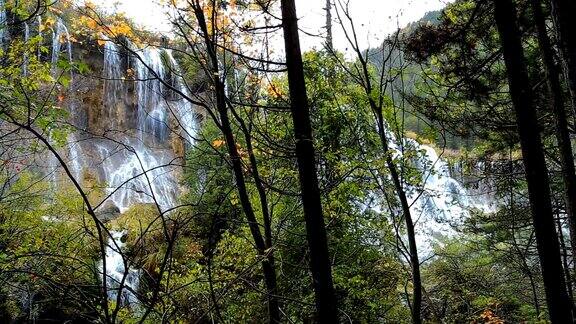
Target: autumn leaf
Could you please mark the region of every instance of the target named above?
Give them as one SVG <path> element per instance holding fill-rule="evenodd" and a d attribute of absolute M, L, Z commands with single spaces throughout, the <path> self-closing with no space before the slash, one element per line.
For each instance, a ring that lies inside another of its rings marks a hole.
<path fill-rule="evenodd" d="M 215 140 L 212 142 L 212 146 L 216 148 L 220 148 L 221 146 L 225 144 L 225 141 L 223 140 Z"/>

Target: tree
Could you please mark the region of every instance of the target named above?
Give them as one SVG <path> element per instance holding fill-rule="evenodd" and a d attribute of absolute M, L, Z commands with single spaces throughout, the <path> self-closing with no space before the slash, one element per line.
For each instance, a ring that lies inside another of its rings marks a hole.
<path fill-rule="evenodd" d="M 552 12 L 554 19 L 558 41 L 561 51 L 564 64 L 564 71 L 569 91 L 570 91 L 573 112 L 576 112 L 576 37 L 573 32 L 576 28 L 576 23 L 574 22 L 573 15 L 576 10 L 576 5 L 573 1 L 567 0 L 551 0 Z"/>
<path fill-rule="evenodd" d="M 326 231 L 323 216 L 315 162 L 315 156 L 306 90 L 298 32 L 298 28 L 295 4 L 293 0 L 282 0 L 281 5 L 285 47 L 289 86 L 291 111 L 296 141 L 296 153 L 298 164 L 301 194 L 307 231 L 308 244 L 310 251 L 310 265 L 315 293 L 318 321 L 322 323 L 337 323 L 338 316 L 332 278 Z"/>
<path fill-rule="evenodd" d="M 326 31 L 326 48 L 330 51 L 334 50 L 333 49 L 333 44 L 332 23 L 332 11 L 331 13 L 332 7 L 332 0 L 326 0 L 325 8 L 326 14 L 326 23 L 325 27 Z"/>
<path fill-rule="evenodd" d="M 536 26 L 539 46 L 544 64 L 547 80 L 551 98 L 550 99 L 555 121 L 555 133 L 560 153 L 560 162 L 562 170 L 562 177 L 564 184 L 564 196 L 570 232 L 570 238 L 572 251 L 576 251 L 576 171 L 574 167 L 574 161 L 564 100 L 562 86 L 560 78 L 560 72 L 556 65 L 554 51 L 546 29 L 546 23 L 541 2 L 537 0 L 531 0 L 530 3 L 532 9 L 534 22 Z"/>
<path fill-rule="evenodd" d="M 494 0 L 494 15 L 499 34 L 510 87 L 510 94 L 516 115 L 528 188 L 537 243 L 542 270 L 547 302 L 551 320 L 556 323 L 572 323 L 571 304 L 568 298 L 559 250 L 550 197 L 549 180 L 540 135 L 538 131 L 539 127 L 536 117 L 536 112 L 531 94 L 524 53 L 521 42 L 521 35 L 516 22 L 516 11 L 512 0 Z"/>
<path fill-rule="evenodd" d="M 385 162 L 391 178 L 396 196 L 400 204 L 400 208 L 405 226 L 408 243 L 408 256 L 412 277 L 412 299 L 409 303 L 413 323 L 421 323 L 422 285 L 415 228 L 410 206 L 407 195 L 407 189 L 401 175 L 403 171 L 394 160 L 393 151 L 390 147 L 391 143 L 391 133 L 385 119 L 385 105 L 390 101 L 386 92 L 391 80 L 395 79 L 394 74 L 388 75 L 387 65 L 392 65 L 393 54 L 400 54 L 396 51 L 398 34 L 385 41 L 382 48 L 382 64 L 375 69 L 369 60 L 370 49 L 362 50 L 358 42 L 358 36 L 347 5 L 339 1 L 340 8 L 337 12 L 339 20 L 349 44 L 353 50 L 356 58 L 355 66 L 347 70 L 351 77 L 363 91 L 370 110 L 373 114 L 377 132 Z M 390 46 L 388 51 L 383 50 L 388 41 Z M 344 26 L 350 25 L 349 30 Z M 400 138 L 405 134 L 399 133 Z M 399 70 L 404 69 L 400 65 Z"/>

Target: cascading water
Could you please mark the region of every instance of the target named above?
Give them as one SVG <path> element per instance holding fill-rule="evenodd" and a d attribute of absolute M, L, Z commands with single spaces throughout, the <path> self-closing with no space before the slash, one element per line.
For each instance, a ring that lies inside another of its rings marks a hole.
<path fill-rule="evenodd" d="M 149 134 L 161 141 L 167 140 L 168 130 L 166 118 L 167 116 L 166 97 L 164 96 L 165 88 L 162 83 L 162 80 L 166 80 L 166 72 L 164 60 L 162 58 L 163 51 L 153 48 L 147 48 L 138 52 L 139 57 L 136 61 L 136 67 L 137 77 L 139 81 L 137 86 L 138 100 L 138 109 L 137 124 L 142 136 Z"/>
<path fill-rule="evenodd" d="M 197 127 L 196 116 L 192 112 L 194 111 L 191 103 L 181 96 L 177 96 L 176 100 L 174 101 L 172 106 L 176 109 L 171 110 L 177 120 L 178 120 L 183 132 L 183 136 L 187 141 L 190 146 L 195 142 L 194 135 L 197 131 L 196 125 Z M 172 50 L 165 50 L 171 67 L 171 73 L 177 77 L 172 78 L 174 82 L 173 86 L 181 93 L 185 96 L 189 96 L 188 88 L 186 86 L 182 78 L 176 61 L 172 54 Z"/>
<path fill-rule="evenodd" d="M 471 209 L 477 209 L 484 212 L 495 212 L 497 207 L 489 195 L 473 195 L 458 181 L 453 178 L 446 162 L 439 157 L 434 148 L 419 143 L 415 140 L 408 138 L 402 138 L 402 147 L 393 133 L 387 130 L 386 133 L 391 151 L 395 158 L 401 158 L 404 147 L 419 152 L 417 159 L 412 161 L 422 176 L 422 183 L 418 186 L 406 186 L 405 188 L 409 201 L 411 214 L 415 227 L 416 237 L 419 254 L 424 258 L 432 253 L 432 243 L 437 242 L 438 238 L 452 235 L 456 233 L 453 226 L 460 224 L 468 217 Z"/>
<path fill-rule="evenodd" d="M 155 203 L 164 212 L 175 206 L 179 188 L 177 179 L 179 166 L 172 163 L 176 159 L 169 141 L 170 134 L 169 119 L 178 119 L 178 124 L 185 128 L 190 141 L 193 137 L 196 121 L 193 107 L 179 96 L 167 90 L 162 82 L 171 82 L 178 85 L 180 91 L 186 94 L 183 82 L 174 78 L 173 71 L 177 69 L 177 64 L 170 52 L 154 48 L 139 49 L 131 48 L 139 57 L 128 55 L 126 50 L 108 39 L 104 45 L 102 76 L 104 80 L 104 98 L 99 122 L 104 130 L 105 135 L 94 137 L 72 134 L 69 149 L 69 157 L 74 176 L 82 180 L 84 170 L 95 172 L 99 181 L 104 184 L 108 198 L 101 208 L 107 208 L 111 205 L 122 213 L 136 204 Z M 111 287 L 109 298 L 115 301 L 120 293 L 122 304 L 133 304 L 138 300 L 132 292 L 138 289 L 138 272 L 130 268 L 130 263 L 125 260 L 119 250 L 125 245 L 119 239 L 127 233 L 123 231 L 111 232 L 106 251 L 107 285 Z M 55 52 L 59 50 L 57 45 L 53 45 Z M 119 285 L 123 277 L 125 281 L 124 285 Z"/>
<path fill-rule="evenodd" d="M 37 26 L 37 31 L 39 36 L 41 37 L 43 36 L 42 31 L 42 16 L 40 15 L 38 15 L 36 20 Z M 41 58 L 41 48 L 39 45 L 37 52 L 37 59 L 40 60 Z"/>
<path fill-rule="evenodd" d="M 109 199 L 119 208 L 120 212 L 124 212 L 132 206 L 139 203 L 157 203 L 163 211 L 175 206 L 175 198 L 178 186 L 173 173 L 176 167 L 170 165 L 171 160 L 170 153 L 166 150 L 162 153 L 147 148 L 140 140 L 126 138 L 122 146 L 113 145 L 108 141 L 100 141 L 95 144 L 98 156 L 102 157 L 101 165 L 108 192 L 111 195 Z"/>
<path fill-rule="evenodd" d="M 28 66 L 29 62 L 28 55 L 26 52 L 24 55 L 24 61 L 22 69 L 23 69 L 23 75 L 26 76 L 28 75 Z M 30 36 L 30 32 L 28 23 L 25 22 L 24 25 L 24 39 L 25 43 L 28 43 Z"/>
<path fill-rule="evenodd" d="M 470 209 L 476 209 L 488 213 L 496 211 L 496 207 L 488 195 L 481 196 L 472 194 L 459 182 L 451 176 L 447 163 L 441 159 L 432 147 L 413 142 L 424 154 L 416 164 L 418 168 L 425 177 L 423 187 L 419 190 L 411 190 L 410 199 L 414 202 L 411 208 L 412 214 L 416 223 L 417 233 L 420 237 L 419 242 L 419 248 L 425 254 L 430 251 L 430 242 L 439 237 L 457 234 L 452 226 L 461 224 L 469 215 Z"/>
<path fill-rule="evenodd" d="M 137 109 L 135 129 L 125 129 L 129 123 L 119 123 L 119 116 L 129 115 L 124 105 L 118 104 L 126 94 L 125 72 L 122 68 L 122 58 L 120 48 L 111 41 L 107 41 L 104 50 L 105 103 L 108 116 L 112 118 L 107 124 L 112 125 L 111 130 L 122 131 L 115 135 L 114 141 L 98 141 L 95 145 L 101 164 L 103 179 L 108 186 L 110 198 L 122 213 L 136 203 L 157 203 L 164 211 L 174 206 L 178 187 L 174 172 L 177 167 L 170 164 L 174 157 L 165 144 L 168 137 L 166 92 L 160 80 L 166 77 L 160 49 L 149 49 L 138 51 L 140 58 L 136 63 L 137 76 L 136 87 Z"/>
<path fill-rule="evenodd" d="M 56 24 L 52 37 L 51 51 L 52 76 L 57 79 L 57 63 L 62 51 L 62 43 L 66 44 L 67 59 L 69 64 L 72 64 L 72 45 L 69 32 L 63 21 L 60 17 L 56 17 Z M 60 165 L 57 159 L 51 153 L 47 160 L 47 172 L 52 187 L 55 191 L 58 186 L 58 174 L 60 170 Z M 68 161 L 73 173 L 78 180 L 79 178 L 80 168 L 77 164 L 78 162 L 70 157 L 75 154 L 77 155 L 77 152 L 72 152 L 70 148 L 67 153 L 69 157 Z M 25 22 L 24 29 L 24 40 L 28 41 L 30 37 L 29 25 Z M 41 16 L 37 16 L 37 31 L 39 36 L 41 36 L 42 20 Z M 27 66 L 28 59 L 26 56 L 24 60 L 23 72 L 26 76 L 28 67 Z M 38 52 L 38 59 L 41 59 L 41 51 L 39 47 Z M 49 141 L 52 142 L 52 137 L 49 133 Z M 76 138 L 73 134 L 70 138 Z M 69 110 L 73 110 L 71 105 Z"/>
<path fill-rule="evenodd" d="M 135 293 L 139 285 L 139 278 L 140 274 L 138 270 L 125 267 L 126 260 L 121 252 L 125 245 L 124 238 L 127 231 L 110 231 L 111 238 L 107 244 L 105 252 L 106 258 L 106 266 L 108 297 L 114 301 L 119 300 L 122 305 L 134 305 L 138 303 L 138 299 Z M 100 271 L 103 271 L 103 261 L 100 264 Z"/>
<path fill-rule="evenodd" d="M 5 1 L 4 0 L 0 0 L 0 48 L 1 48 L 6 44 L 7 44 L 8 39 L 7 22 L 7 17 L 5 5 Z"/>
<path fill-rule="evenodd" d="M 118 113 L 123 111 L 122 109 L 118 109 L 117 105 L 121 104 L 126 95 L 124 85 L 125 83 L 122 79 L 124 75 L 122 68 L 122 61 L 121 54 L 118 47 L 111 41 L 106 41 L 104 45 L 104 58 L 103 77 L 105 81 L 104 86 L 104 118 L 109 122 L 108 125 L 111 130 L 120 130 L 121 121 L 125 120 L 124 116 L 119 116 Z"/>
<path fill-rule="evenodd" d="M 60 17 L 57 17 L 55 29 L 53 29 L 52 46 L 52 51 L 51 62 L 53 71 L 57 70 L 56 69 L 58 60 L 62 50 L 62 43 L 65 42 L 66 44 L 66 49 L 68 56 L 68 60 L 72 62 L 72 47 L 70 39 L 70 35 L 68 29 Z"/>

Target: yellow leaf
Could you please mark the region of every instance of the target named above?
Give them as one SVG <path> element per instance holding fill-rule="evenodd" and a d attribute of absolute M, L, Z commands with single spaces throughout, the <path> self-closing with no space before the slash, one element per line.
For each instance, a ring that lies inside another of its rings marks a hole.
<path fill-rule="evenodd" d="M 218 148 L 222 146 L 225 142 L 226 141 L 220 140 L 215 140 L 212 142 L 212 146 L 216 148 Z"/>

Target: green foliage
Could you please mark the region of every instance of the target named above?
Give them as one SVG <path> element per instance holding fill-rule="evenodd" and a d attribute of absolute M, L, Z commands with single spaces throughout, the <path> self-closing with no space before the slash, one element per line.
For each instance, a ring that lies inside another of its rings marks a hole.
<path fill-rule="evenodd" d="M 6 297 L 5 305 L 14 319 L 32 317 L 56 312 L 63 318 L 79 318 L 93 316 L 92 302 L 98 297 L 93 285 L 97 280 L 95 276 L 95 268 L 98 255 L 97 246 L 94 241 L 92 227 L 86 225 L 86 217 L 80 197 L 68 188 L 59 192 L 38 177 L 28 172 L 22 172 L 0 200 L 0 244 L 3 248 L 1 253 L 0 274 L 1 281 L 11 283 L 2 287 L 2 295 Z M 48 199 L 44 193 L 52 190 L 53 196 Z"/>
<path fill-rule="evenodd" d="M 492 21 L 484 14 L 468 25 L 478 2 L 458 0 L 444 12 L 436 25 L 422 23 L 406 41 L 407 54 L 423 65 L 406 64 L 403 53 L 394 49 L 395 63 L 369 60 L 368 80 L 376 85 L 383 75 L 392 80 L 388 89 L 374 87 L 369 93 L 348 73 L 362 68 L 359 62 L 322 51 L 306 51 L 303 58 L 325 222 L 329 238 L 330 257 L 341 318 L 354 323 L 406 322 L 409 316 L 410 269 L 403 256 L 402 238 L 405 234 L 386 163 L 370 101 L 381 103 L 389 138 L 409 138 L 438 147 L 451 146 L 451 164 L 467 163 L 464 174 L 477 172 L 467 158 L 487 156 L 508 161 L 519 158 L 515 130 L 510 128 L 511 115 L 503 66 L 497 55 L 498 42 Z M 263 257 L 258 255 L 243 211 L 220 122 L 206 115 L 193 146 L 186 151 L 180 208 L 162 215 L 153 204 L 136 205 L 105 225 L 108 230 L 126 230 L 124 256 L 132 268 L 141 269 L 140 300 L 148 303 L 157 287 L 158 299 L 147 322 L 266 322 L 266 287 L 261 268 Z M 98 264 L 101 254 L 93 224 L 80 197 L 70 187 L 42 178 L 35 170 L 23 172 L 17 162 L 2 159 L 0 207 L 0 278 L 5 285 L 0 291 L 0 311 L 19 319 L 46 314 L 72 320 L 95 320 L 105 312 L 98 303 L 100 279 Z M 476 212 L 458 228 L 457 234 L 438 243 L 433 258 L 423 260 L 424 318 L 431 322 L 479 322 L 493 320 L 537 322 L 546 319 L 540 275 L 529 219 L 525 182 L 507 174 L 518 175 L 517 166 L 496 164 L 496 198 L 510 203 L 490 216 Z M 266 74 L 234 59 L 235 54 L 218 49 L 227 77 L 228 110 L 250 202 L 263 233 L 265 210 L 271 215 L 272 247 L 264 252 L 273 254 L 283 317 L 288 322 L 313 322 L 314 298 L 294 148 L 293 125 L 286 108 L 289 90 L 285 73 Z M 50 53 L 42 37 L 35 36 L 26 41 L 16 38 L 0 54 L 0 119 L 7 124 L 40 132 L 59 150 L 72 130 L 65 125 L 70 114 L 62 105 L 72 81 L 69 71 L 86 74 L 89 63 L 59 59 L 54 67 L 41 58 Z M 403 153 L 389 152 L 406 185 L 421 186 L 426 166 L 415 164 L 423 154 L 414 141 L 397 141 Z M 207 81 L 206 57 L 175 51 L 181 73 L 192 91 L 210 97 L 213 90 Z M 93 38 L 105 29 L 89 13 L 74 21 L 77 36 Z M 119 14 L 104 19 L 112 27 L 109 36 L 137 37 L 133 23 Z M 82 183 L 91 202 L 99 202 L 105 193 L 92 170 L 85 170 Z M 27 140 L 14 149 L 20 154 L 45 157 L 44 144 Z M 138 322 L 140 307 L 121 307 L 117 316 L 119 323 Z M 268 203 L 264 207 L 255 181 L 256 167 Z M 535 67 L 537 58 L 534 40 L 528 37 L 529 58 Z M 11 8 L 16 15 L 24 18 L 31 2 L 23 1 L 22 6 Z M 172 41 L 178 49 L 188 46 L 180 36 Z M 547 137 L 545 142 L 553 153 L 554 141 Z M 468 26 L 461 38 L 450 36 Z M 63 2 L 63 15 L 73 15 Z M 558 180 L 551 189 L 559 190 Z M 200 44 L 194 51 L 205 51 Z M 538 67 L 530 72 L 539 76 Z M 34 307 L 23 305 L 23 298 Z M 107 304 L 114 310 L 115 300 Z"/>
<path fill-rule="evenodd" d="M 458 237 L 446 239 L 435 247 L 436 258 L 424 267 L 423 275 L 427 284 L 431 309 L 444 310 L 441 314 L 435 313 L 429 314 L 433 318 L 440 316 L 446 320 L 458 322 L 476 320 L 484 311 L 489 310 L 503 320 L 511 322 L 526 322 L 535 323 L 544 317 L 542 306 L 542 287 L 539 279 L 538 260 L 534 256 L 530 243 L 532 239 L 531 234 L 523 230 L 525 224 L 529 224 L 529 220 L 521 213 L 521 209 L 504 209 L 493 215 L 475 214 L 467 221 Z"/>

